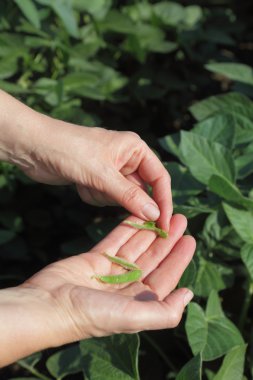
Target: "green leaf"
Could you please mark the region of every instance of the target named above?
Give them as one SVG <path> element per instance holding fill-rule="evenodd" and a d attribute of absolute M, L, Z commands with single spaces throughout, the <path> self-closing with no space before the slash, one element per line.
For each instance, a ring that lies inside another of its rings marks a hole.
<path fill-rule="evenodd" d="M 33 1 L 31 0 L 14 0 L 17 5 L 20 9 L 21 11 L 24 15 L 31 23 L 35 28 L 40 29 L 40 20 L 38 11 Z"/>
<path fill-rule="evenodd" d="M 253 281 L 253 243 L 249 244 L 246 244 L 242 247 L 240 252 L 241 258 L 249 273 L 252 281 Z"/>
<path fill-rule="evenodd" d="M 215 318 L 220 318 L 225 317 L 225 316 L 221 307 L 221 305 L 218 293 L 216 291 L 212 290 L 208 299 L 207 305 L 206 308 L 206 316 L 208 319 Z"/>
<path fill-rule="evenodd" d="M 4 244 L 12 240 L 16 236 L 15 232 L 10 230 L 0 229 L 0 245 Z"/>
<path fill-rule="evenodd" d="M 138 367 L 139 336 L 135 334 L 131 335 L 120 334 L 104 338 L 94 338 L 80 342 L 80 348 L 85 364 L 85 373 L 89 380 L 139 380 Z"/>
<path fill-rule="evenodd" d="M 222 198 L 228 201 L 231 201 L 245 207 L 253 210 L 253 200 L 250 199 L 243 196 L 239 189 L 227 179 L 218 175 L 213 175 L 210 179 L 208 185 L 209 189 L 213 192 L 218 195 Z"/>
<path fill-rule="evenodd" d="M 184 8 L 184 24 L 185 24 L 190 27 L 192 27 L 199 21 L 200 21 L 203 15 L 203 12 L 201 7 L 197 5 L 191 5 Z"/>
<path fill-rule="evenodd" d="M 208 140 L 220 143 L 221 144 L 228 148 L 232 148 L 234 146 L 235 134 L 236 122 L 233 116 L 228 114 L 217 114 L 202 121 L 196 124 L 192 130 L 195 133 L 204 137 Z"/>
<path fill-rule="evenodd" d="M 93 16 L 98 20 L 103 19 L 107 13 L 111 6 L 112 2 L 112 0 L 91 0 L 93 1 L 87 0 L 72 0 L 73 6 L 73 8 L 78 10 L 79 11 L 85 11 L 89 13 Z"/>
<path fill-rule="evenodd" d="M 194 283 L 197 272 L 196 270 L 196 266 L 193 260 L 192 260 L 187 267 L 184 272 L 178 284 L 179 289 L 180 288 L 183 287 L 187 287 L 189 288 Z"/>
<path fill-rule="evenodd" d="M 235 230 L 242 239 L 243 240 L 247 243 L 253 243 L 253 216 L 251 212 L 238 209 L 231 206 L 225 203 L 224 202 L 223 207 L 228 218 Z"/>
<path fill-rule="evenodd" d="M 204 361 L 211 361 L 224 355 L 234 347 L 243 344 L 243 339 L 239 331 L 233 323 L 221 313 L 218 303 L 218 299 L 214 300 L 214 295 L 213 293 L 209 296 L 213 298 L 210 302 L 207 311 L 209 312 L 205 314 L 200 306 L 192 302 L 188 307 L 188 310 L 186 324 L 186 330 L 190 346 L 194 355 L 201 353 Z"/>
<path fill-rule="evenodd" d="M 237 157 L 236 157 L 235 161 L 235 165 L 237 172 L 237 176 L 239 179 L 243 179 L 253 173 L 253 156 L 252 152 L 250 153 L 244 154 Z"/>
<path fill-rule="evenodd" d="M 108 30 L 119 33 L 126 34 L 130 34 L 135 33 L 135 30 L 136 26 L 128 16 L 116 10 L 112 10 L 110 11 L 109 11 L 105 18 L 99 23 L 99 27 L 104 31 Z"/>
<path fill-rule="evenodd" d="M 204 297 L 207 297 L 213 289 L 214 290 L 219 291 L 224 289 L 227 287 L 226 278 L 228 276 L 232 273 L 232 269 L 227 267 L 222 266 L 221 264 L 217 264 L 210 261 L 206 260 L 202 257 L 200 257 L 197 273 L 193 286 L 194 294 Z"/>
<path fill-rule="evenodd" d="M 199 353 L 198 355 L 192 358 L 189 362 L 185 364 L 176 377 L 176 380 L 202 380 L 202 361 L 201 356 Z"/>
<path fill-rule="evenodd" d="M 172 186 L 173 198 L 178 199 L 182 198 L 184 199 L 192 195 L 196 195 L 204 190 L 204 186 L 194 179 L 187 168 L 175 162 L 165 162 L 164 165 L 170 174 L 172 181 Z"/>
<path fill-rule="evenodd" d="M 78 345 L 74 345 L 74 346 L 67 348 L 57 352 L 50 357 L 46 362 L 46 366 L 50 374 L 59 380 L 64 378 L 68 375 L 77 373 L 83 371 L 83 365 L 84 363 L 81 354 L 80 349 Z"/>
<path fill-rule="evenodd" d="M 180 159 L 181 159 L 181 153 L 179 149 L 180 139 L 180 133 L 176 133 L 174 134 L 168 135 L 158 140 L 160 144 L 164 150 Z"/>
<path fill-rule="evenodd" d="M 75 15 L 73 11 L 72 1 L 70 0 L 53 0 L 55 1 L 47 0 L 35 0 L 38 2 L 44 5 L 46 5 L 52 8 L 56 14 L 61 20 L 63 24 L 71 37 L 77 38 L 79 37 L 79 33 L 77 21 Z"/>
<path fill-rule="evenodd" d="M 42 358 L 42 354 L 39 352 L 34 354 L 33 354 L 24 359 L 18 361 L 18 364 L 24 368 L 28 369 L 33 369 L 36 365 L 41 359 Z"/>
<path fill-rule="evenodd" d="M 253 110 L 252 101 L 242 94 L 232 92 L 227 94 L 215 96 L 210 97 L 194 104 L 189 108 L 194 117 L 199 121 L 205 119 L 210 116 L 219 112 L 234 115 L 234 117 L 238 116 L 243 121 L 246 123 L 253 119 Z"/>
<path fill-rule="evenodd" d="M 208 325 L 206 319 L 205 314 L 202 308 L 198 304 L 191 302 L 188 307 L 187 314 L 186 324 L 185 325 L 188 341 L 194 355 L 197 355 L 203 351 L 207 341 L 208 333 Z"/>
<path fill-rule="evenodd" d="M 203 137 L 191 132 L 182 131 L 181 134 L 180 150 L 184 158 L 184 162 L 189 168 L 193 176 L 202 183 L 208 184 L 211 176 L 215 174 L 223 176 L 233 182 L 235 175 L 235 171 L 233 159 L 231 153 L 223 146 L 221 144 L 210 141 Z"/>
<path fill-rule="evenodd" d="M 177 3 L 168 1 L 164 1 L 156 4 L 153 7 L 154 12 L 157 17 L 161 20 L 163 24 L 171 26 L 176 26 L 179 22 L 183 20 L 185 16 L 184 7 L 181 5 Z"/>
<path fill-rule="evenodd" d="M 224 359 L 221 367 L 218 372 L 214 378 L 214 380 L 242 380 L 243 378 L 244 363 L 245 359 L 246 345 L 241 345 L 236 347 L 235 347 L 226 355 Z"/>
<path fill-rule="evenodd" d="M 233 80 L 238 81 L 245 83 L 249 85 L 253 85 L 253 70 L 251 67 L 244 64 L 238 63 L 212 63 L 205 65 L 205 67 L 209 71 L 221 74 L 228 78 Z"/>

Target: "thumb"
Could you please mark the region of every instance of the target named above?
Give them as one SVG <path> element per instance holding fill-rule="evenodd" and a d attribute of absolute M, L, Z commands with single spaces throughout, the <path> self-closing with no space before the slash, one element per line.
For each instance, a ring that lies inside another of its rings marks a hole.
<path fill-rule="evenodd" d="M 155 221 L 159 218 L 160 214 L 159 208 L 152 198 L 140 187 L 134 183 L 125 178 L 122 174 L 116 172 L 114 176 L 110 177 L 110 179 L 107 183 L 105 187 L 105 193 L 131 213 L 142 219 Z"/>

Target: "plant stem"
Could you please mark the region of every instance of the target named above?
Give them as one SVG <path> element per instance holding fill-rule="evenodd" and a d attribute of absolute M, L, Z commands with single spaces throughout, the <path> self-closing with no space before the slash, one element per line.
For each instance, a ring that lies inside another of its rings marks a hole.
<path fill-rule="evenodd" d="M 32 374 L 38 377 L 39 379 L 44 380 L 52 380 L 52 379 L 42 374 L 33 367 L 25 364 L 20 361 L 19 363 L 22 367 L 26 369 Z"/>
<path fill-rule="evenodd" d="M 177 369 L 168 357 L 161 349 L 157 343 L 156 343 L 154 339 L 150 337 L 147 333 L 142 332 L 141 336 L 143 336 L 148 343 L 152 346 L 164 361 L 170 369 L 174 371 L 175 372 L 177 372 Z"/>
<path fill-rule="evenodd" d="M 253 292 L 253 283 L 249 277 L 248 276 L 247 283 L 245 297 L 241 312 L 239 320 L 238 326 L 241 331 L 243 331 L 247 316 L 249 308 L 251 303 Z"/>

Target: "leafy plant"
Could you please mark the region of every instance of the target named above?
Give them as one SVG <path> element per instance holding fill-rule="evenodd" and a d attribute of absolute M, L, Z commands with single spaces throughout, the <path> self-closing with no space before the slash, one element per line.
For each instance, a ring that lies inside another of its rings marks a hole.
<path fill-rule="evenodd" d="M 3 379 L 70 379 L 74 377 L 88 379 L 174 379 L 234 380 L 249 379 L 253 376 L 252 359 L 252 331 L 250 318 L 253 289 L 253 185 L 253 126 L 251 49 L 252 39 L 252 2 L 247 0 L 243 2 L 209 0 L 205 2 L 154 1 L 70 0 L 13 0 L 0 3 L 0 87 L 34 108 L 51 116 L 82 125 L 95 126 L 105 125 L 112 129 L 133 130 L 141 135 L 165 161 L 165 166 L 171 174 L 175 212 L 181 212 L 189 218 L 188 229 L 198 240 L 197 252 L 178 285 L 192 287 L 196 298 L 188 308 L 185 327 L 183 322 L 176 330 L 140 334 L 141 350 L 139 355 L 139 336 L 122 335 L 85 341 L 63 348 L 33 355 L 1 373 Z M 11 165 L 0 163 L 0 283 L 1 287 L 16 285 L 48 263 L 60 257 L 86 251 L 122 220 L 121 211 L 93 209 L 82 204 L 72 189 L 36 185 Z"/>

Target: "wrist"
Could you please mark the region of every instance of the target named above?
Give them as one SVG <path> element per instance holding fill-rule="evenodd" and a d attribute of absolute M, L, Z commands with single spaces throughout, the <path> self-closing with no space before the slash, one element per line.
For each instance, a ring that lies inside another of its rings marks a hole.
<path fill-rule="evenodd" d="M 59 307 L 49 292 L 31 286 L 23 285 L 19 287 L 5 289 L 0 291 L 0 334 L 1 338 L 0 351 L 0 368 L 16 361 L 33 353 L 41 350 L 59 345 L 57 340 L 62 339 L 64 325 L 61 319 Z"/>
<path fill-rule="evenodd" d="M 0 90 L 0 107 L 1 111 L 0 124 L 0 160 L 27 167 L 31 164 L 29 154 L 30 147 L 33 146 L 33 140 L 32 125 L 36 112 L 20 102 L 8 94 Z"/>

